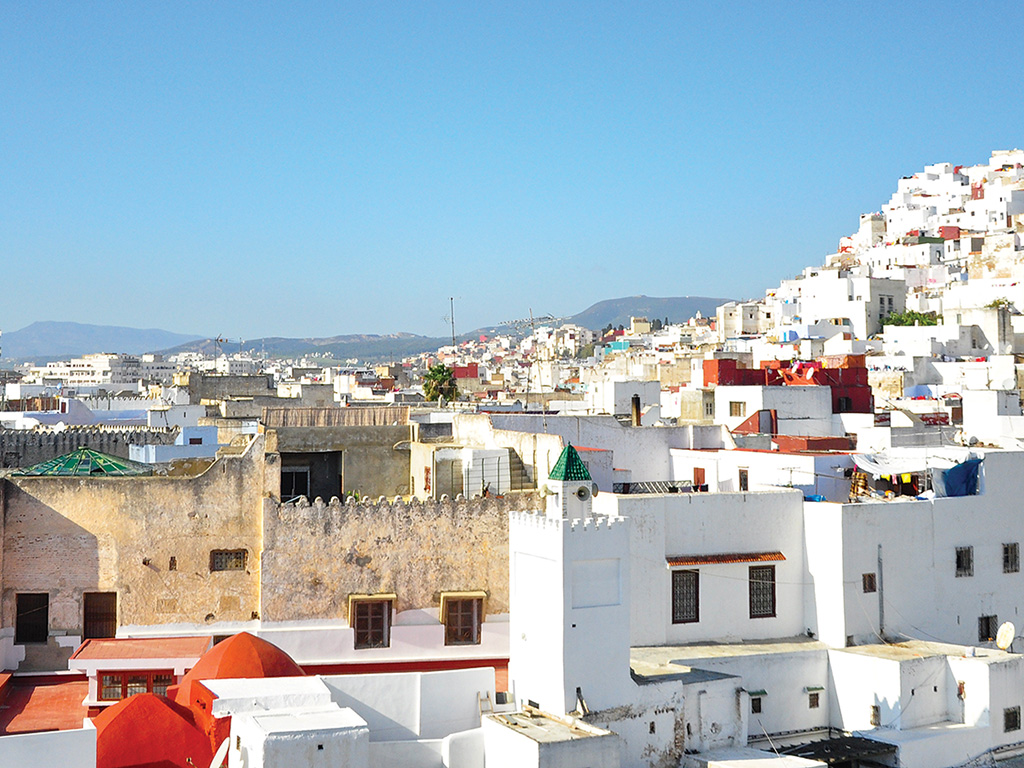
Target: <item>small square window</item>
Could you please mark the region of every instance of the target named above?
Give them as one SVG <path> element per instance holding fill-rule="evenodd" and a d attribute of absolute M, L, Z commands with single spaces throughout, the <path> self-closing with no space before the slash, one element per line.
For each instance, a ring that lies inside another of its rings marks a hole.
<path fill-rule="evenodd" d="M 877 577 L 875 573 L 866 573 L 862 575 L 862 591 L 865 593 L 873 593 L 877 591 Z"/>
<path fill-rule="evenodd" d="M 973 568 L 973 547 L 967 546 L 965 547 L 957 547 L 955 552 L 956 564 L 956 577 L 971 577 L 974 575 Z"/>
<path fill-rule="evenodd" d="M 820 704 L 819 693 L 817 692 L 810 692 L 808 698 L 808 702 L 809 708 L 814 709 L 819 708 Z"/>
<path fill-rule="evenodd" d="M 214 550 L 210 552 L 210 565 L 209 567 L 211 572 L 222 571 L 234 571 L 245 570 L 247 557 L 247 551 L 243 549 L 239 550 Z"/>
<path fill-rule="evenodd" d="M 751 708 L 751 712 L 757 714 L 762 712 L 762 698 L 759 696 L 752 696 L 750 699 Z"/>
<path fill-rule="evenodd" d="M 390 646 L 390 628 L 392 600 L 361 599 L 352 601 L 352 612 L 350 623 L 354 630 L 356 649 L 381 648 Z"/>
<path fill-rule="evenodd" d="M 1019 544 L 1018 542 L 1009 543 L 1003 544 L 1003 573 L 1016 573 L 1020 571 Z"/>
<path fill-rule="evenodd" d="M 746 414 L 746 403 L 744 402 L 731 401 L 729 404 L 730 410 L 730 417 L 744 417 Z"/>
<path fill-rule="evenodd" d="M 443 621 L 445 625 L 445 645 L 463 645 L 480 644 L 480 637 L 483 609 L 483 600 L 479 598 L 450 598 L 444 600 L 443 613 Z"/>
<path fill-rule="evenodd" d="M 1004 723 L 1003 728 L 1005 732 L 1015 731 L 1020 730 L 1021 724 L 1021 710 L 1018 705 L 1017 707 L 1006 708 L 1003 710 L 1004 718 Z"/>

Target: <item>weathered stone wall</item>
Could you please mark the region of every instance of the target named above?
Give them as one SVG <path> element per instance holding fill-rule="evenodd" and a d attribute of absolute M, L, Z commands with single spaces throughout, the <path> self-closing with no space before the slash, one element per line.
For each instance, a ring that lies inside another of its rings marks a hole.
<path fill-rule="evenodd" d="M 523 494 L 501 498 L 411 501 L 364 503 L 317 500 L 313 503 L 281 504 L 270 498 L 264 500 L 264 533 L 262 618 L 269 621 L 347 618 L 347 599 L 350 594 L 396 593 L 396 611 L 437 608 L 441 591 L 486 590 L 489 594 L 486 606 L 487 614 L 508 613 L 508 510 L 541 507 L 540 497 Z"/>
<path fill-rule="evenodd" d="M 277 395 L 272 374 L 242 375 L 203 374 L 193 372 L 188 375 L 187 386 L 191 403 L 199 403 L 203 401 L 217 401 L 232 397 L 253 397 L 263 395 Z"/>
<path fill-rule="evenodd" d="M 253 619 L 259 610 L 264 449 L 262 437 L 257 437 L 243 454 L 223 456 L 198 478 L 140 477 L 113 478 L 17 477 L 4 480 L 4 523 L 0 627 L 14 627 L 16 592 L 46 592 L 50 594 L 49 623 L 52 644 L 54 635 L 81 635 L 83 620 L 83 592 L 117 592 L 119 626 L 174 623 L 208 624 L 215 621 L 240 621 Z M 246 570 L 210 572 L 210 551 L 217 549 L 247 550 Z"/>
<path fill-rule="evenodd" d="M 61 431 L 0 429 L 0 468 L 21 468 L 52 459 L 83 447 L 127 459 L 129 455 L 129 445 L 172 445 L 179 431 L 175 428 L 123 427 L 70 427 Z"/>
<path fill-rule="evenodd" d="M 410 494 L 410 453 L 407 444 L 415 439 L 417 424 L 390 426 L 290 427 L 268 430 L 267 451 L 280 453 L 286 464 L 294 466 L 296 462 L 287 461 L 289 455 L 299 456 L 309 454 L 342 452 L 343 456 L 341 470 L 344 476 L 344 491 L 372 497 Z M 330 493 L 335 495 L 338 491 L 335 483 Z"/>

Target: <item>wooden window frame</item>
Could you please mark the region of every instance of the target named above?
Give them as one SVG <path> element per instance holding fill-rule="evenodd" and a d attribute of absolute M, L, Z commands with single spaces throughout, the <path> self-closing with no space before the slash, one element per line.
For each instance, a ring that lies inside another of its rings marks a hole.
<path fill-rule="evenodd" d="M 145 678 L 146 688 L 145 692 L 154 693 L 154 678 L 161 676 L 168 677 L 169 681 L 161 695 L 166 695 L 166 688 L 174 685 L 176 680 L 173 670 L 98 670 L 97 675 L 97 701 L 104 702 L 117 702 L 143 691 L 128 694 L 129 678 Z M 116 697 L 104 696 L 105 687 L 104 682 L 105 677 L 119 678 L 119 695 Z"/>
<path fill-rule="evenodd" d="M 354 650 L 386 648 L 390 647 L 392 617 L 396 596 L 392 593 L 375 595 L 349 595 L 348 616 L 349 624 L 353 631 Z M 381 608 L 379 617 L 368 613 L 376 608 Z M 372 626 L 373 622 L 380 622 L 379 628 Z M 374 633 L 380 634 L 376 639 Z"/>
<path fill-rule="evenodd" d="M 441 599 L 440 619 L 445 628 L 444 644 L 448 646 L 459 645 L 479 645 L 481 641 L 483 619 L 485 614 L 485 606 L 486 592 L 480 591 L 471 592 L 442 592 Z M 467 617 L 466 608 L 468 603 L 472 607 L 468 609 L 469 627 L 461 626 L 458 622 Z M 465 634 L 468 629 L 469 635 Z"/>
<path fill-rule="evenodd" d="M 673 624 L 700 623 L 700 575 L 698 569 L 679 569 L 671 571 L 671 579 L 672 601 L 671 607 Z M 679 599 L 679 591 L 685 586 L 687 590 L 692 589 L 692 599 L 693 611 L 686 614 L 684 610 L 686 600 Z"/>
<path fill-rule="evenodd" d="M 117 622 L 117 592 L 87 592 L 83 594 L 82 608 L 83 612 L 82 635 L 83 639 L 104 638 L 112 638 L 116 636 Z M 94 608 L 92 617 L 90 620 L 90 598 L 98 598 L 110 597 L 113 601 L 113 615 L 101 618 L 102 614 Z M 97 624 L 101 627 L 98 631 Z"/>

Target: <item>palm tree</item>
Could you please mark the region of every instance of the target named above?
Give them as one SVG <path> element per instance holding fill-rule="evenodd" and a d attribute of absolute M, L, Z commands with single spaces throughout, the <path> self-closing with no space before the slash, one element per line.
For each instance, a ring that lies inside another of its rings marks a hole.
<path fill-rule="evenodd" d="M 423 384 L 424 393 L 427 401 L 436 401 L 441 397 L 448 401 L 452 401 L 458 396 L 458 392 L 453 370 L 441 362 L 430 367 L 424 377 Z"/>

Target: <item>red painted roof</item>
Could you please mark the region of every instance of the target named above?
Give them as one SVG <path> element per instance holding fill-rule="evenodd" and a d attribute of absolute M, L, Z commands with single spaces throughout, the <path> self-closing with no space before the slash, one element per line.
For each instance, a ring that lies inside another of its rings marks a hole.
<path fill-rule="evenodd" d="M 158 694 L 142 693 L 130 697 L 108 708 L 94 719 L 97 732 L 96 768 L 123 768 L 151 764 L 177 766 L 184 768 L 210 765 L 213 755 L 209 739 L 196 725 L 191 711 Z"/>
<path fill-rule="evenodd" d="M 244 631 L 221 642 L 208 651 L 182 679 L 174 696 L 175 702 L 190 707 L 194 699 L 192 692 L 193 683 L 203 680 L 302 676 L 305 674 L 299 665 L 286 653 L 272 644 Z"/>
<path fill-rule="evenodd" d="M 671 556 L 666 558 L 667 564 L 671 566 L 685 566 L 719 564 L 783 561 L 786 559 L 782 552 L 775 551 L 772 552 L 729 553 L 701 555 L 689 555 Z"/>
<path fill-rule="evenodd" d="M 89 709 L 82 704 L 88 693 L 89 682 L 83 677 L 79 679 L 56 683 L 50 682 L 35 684 L 31 678 L 18 678 L 8 682 L 6 697 L 3 701 L 4 708 L 0 710 L 0 734 L 28 733 L 32 732 L 80 729 Z"/>
<path fill-rule="evenodd" d="M 76 650 L 71 659 L 150 659 L 199 658 L 212 646 L 212 636 L 199 637 L 146 638 L 132 639 L 88 639 Z"/>

